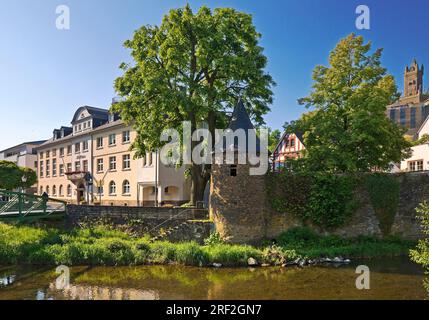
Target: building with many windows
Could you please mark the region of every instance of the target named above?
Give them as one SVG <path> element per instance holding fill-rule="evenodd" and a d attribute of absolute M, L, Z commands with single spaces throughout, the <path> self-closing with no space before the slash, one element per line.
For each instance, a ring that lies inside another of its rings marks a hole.
<path fill-rule="evenodd" d="M 110 114 L 108 110 L 85 106 L 76 111 L 71 123 L 71 127 L 62 127 L 53 131 L 53 137 L 37 148 L 38 160 L 38 194 L 46 193 L 52 197 L 65 200 L 70 203 L 112 205 L 143 206 L 152 206 L 156 204 L 179 204 L 189 201 L 190 182 L 184 179 L 184 168 L 177 169 L 161 163 L 157 153 L 148 153 L 144 158 L 135 159 L 135 153 L 131 148 L 132 143 L 136 137 L 136 132 L 132 127 L 127 125 L 116 115 Z"/>
<path fill-rule="evenodd" d="M 429 114 L 429 96 L 424 91 L 423 83 L 424 67 L 423 65 L 419 66 L 415 59 L 411 65 L 405 68 L 404 77 L 404 92 L 402 97 L 398 101 L 393 104 L 388 106 L 386 111 L 389 118 L 407 129 L 407 135 L 416 138 L 417 132 Z"/>
<path fill-rule="evenodd" d="M 0 161 L 7 161 L 12 162 L 21 167 L 26 167 L 37 171 L 38 164 L 37 163 L 37 153 L 36 148 L 42 144 L 46 142 L 46 139 L 41 141 L 37 141 L 27 142 L 8 148 L 4 150 L 0 151 Z M 27 193 L 35 193 L 36 190 L 34 185 L 34 188 L 29 188 L 31 189 L 23 190 Z"/>

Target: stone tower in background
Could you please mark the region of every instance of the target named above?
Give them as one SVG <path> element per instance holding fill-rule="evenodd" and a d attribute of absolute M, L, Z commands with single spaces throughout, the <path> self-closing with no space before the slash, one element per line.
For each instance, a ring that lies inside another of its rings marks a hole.
<path fill-rule="evenodd" d="M 234 110 L 230 124 L 228 129 L 235 131 L 241 129 L 245 130 L 247 149 L 241 150 L 235 138 L 234 145 L 228 147 L 224 141 L 224 151 L 234 149 L 235 155 L 235 164 L 226 164 L 225 160 L 222 164 L 216 164 L 212 165 L 212 170 L 210 190 L 210 216 L 215 225 L 217 231 L 223 238 L 232 243 L 248 243 L 257 242 L 265 237 L 266 224 L 265 217 L 266 204 L 265 175 L 250 175 L 250 168 L 252 167 L 248 160 L 249 142 L 248 130 L 255 130 L 253 126 L 243 103 L 240 100 Z M 239 164 L 238 159 L 239 155 L 246 156 L 246 164 Z M 260 153 L 260 141 L 256 138 L 256 149 L 256 153 Z"/>
<path fill-rule="evenodd" d="M 421 103 L 423 96 L 423 82 L 424 66 L 419 67 L 416 60 L 414 59 L 411 65 L 405 68 L 404 77 L 404 93 L 402 101 L 409 103 Z"/>

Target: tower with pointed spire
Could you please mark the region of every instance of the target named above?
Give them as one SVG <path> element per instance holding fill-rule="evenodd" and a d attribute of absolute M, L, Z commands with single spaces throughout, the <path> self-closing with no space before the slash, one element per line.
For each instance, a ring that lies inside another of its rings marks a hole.
<path fill-rule="evenodd" d="M 410 98 L 413 98 L 413 103 L 420 103 L 422 99 L 423 91 L 423 83 L 424 65 L 419 66 L 415 58 L 410 66 L 406 66 L 404 74 L 404 93 L 403 98 L 410 102 L 411 102 Z"/>
<path fill-rule="evenodd" d="M 265 237 L 266 224 L 265 219 L 265 175 L 250 175 L 250 168 L 254 167 L 249 163 L 249 150 L 260 155 L 261 147 L 260 139 L 252 139 L 248 133 L 255 129 L 243 103 L 240 99 L 234 110 L 228 129 L 236 132 L 241 130 L 245 131 L 246 149 L 243 142 L 239 143 L 236 139 L 228 144 L 224 138 L 223 145 L 223 161 L 218 161 L 212 165 L 212 170 L 210 188 L 210 213 L 211 219 L 214 223 L 217 231 L 223 238 L 232 243 L 248 243 L 257 242 Z M 228 151 L 234 150 L 234 164 L 225 163 L 225 153 Z M 245 164 L 238 160 L 240 156 L 246 156 Z"/>

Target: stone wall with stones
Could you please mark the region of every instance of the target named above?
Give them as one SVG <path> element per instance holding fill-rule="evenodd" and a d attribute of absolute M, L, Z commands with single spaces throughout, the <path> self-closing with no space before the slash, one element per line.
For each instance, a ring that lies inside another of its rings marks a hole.
<path fill-rule="evenodd" d="M 208 214 L 206 210 L 198 209 L 175 208 L 153 207 L 135 207 L 113 206 L 87 206 L 67 205 L 66 225 L 68 228 L 73 227 L 86 227 L 100 225 L 110 225 L 120 230 L 141 236 L 148 234 L 152 236 L 157 236 L 161 233 L 165 233 L 184 223 L 194 220 L 204 220 L 208 218 Z M 196 240 L 201 242 L 201 238 L 208 238 L 211 228 L 204 225 L 204 229 L 199 226 L 194 228 L 182 228 L 182 235 L 175 233 L 171 240 L 176 242 L 181 241 Z M 195 229 L 199 231 L 194 234 Z M 166 239 L 170 240 L 168 236 Z"/>
<path fill-rule="evenodd" d="M 301 221 L 291 214 L 286 212 L 277 212 L 273 210 L 268 198 L 265 185 L 265 180 L 263 176 L 248 176 L 248 165 L 239 165 L 237 177 L 230 177 L 229 166 L 214 166 L 211 187 L 211 206 L 210 213 L 217 231 L 232 242 L 241 243 L 250 243 L 257 242 L 263 239 L 273 239 L 286 230 L 303 225 Z M 400 191 L 399 202 L 391 231 L 391 235 L 398 235 L 407 239 L 416 239 L 422 237 L 419 220 L 415 210 L 422 201 L 429 200 L 429 173 L 425 172 L 418 173 L 403 173 L 393 175 L 400 182 Z M 367 191 L 363 187 L 356 190 L 356 198 L 359 203 L 359 207 L 350 219 L 344 226 L 330 233 L 348 237 L 353 237 L 361 235 L 382 236 L 376 214 Z M 318 232 L 321 230 L 313 229 Z"/>

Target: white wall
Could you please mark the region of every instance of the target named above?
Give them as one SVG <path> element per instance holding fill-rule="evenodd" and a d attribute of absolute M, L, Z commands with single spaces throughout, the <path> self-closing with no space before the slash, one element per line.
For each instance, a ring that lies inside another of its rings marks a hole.
<path fill-rule="evenodd" d="M 407 171 L 408 166 L 408 162 L 413 161 L 419 160 L 423 160 L 423 169 L 425 170 L 429 170 L 429 163 L 428 165 L 429 159 L 429 144 L 425 144 L 413 147 L 412 148 L 412 156 L 408 159 L 405 160 L 401 162 L 401 171 Z"/>

